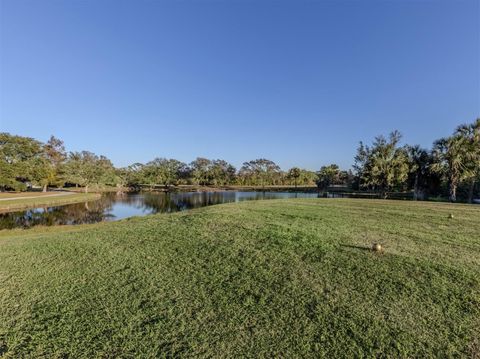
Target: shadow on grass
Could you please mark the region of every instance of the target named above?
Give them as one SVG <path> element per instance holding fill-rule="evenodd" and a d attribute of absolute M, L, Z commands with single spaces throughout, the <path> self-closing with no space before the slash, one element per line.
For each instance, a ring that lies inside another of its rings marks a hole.
<path fill-rule="evenodd" d="M 340 246 L 342 247 L 356 249 L 365 251 L 369 251 L 369 252 L 371 251 L 371 247 L 360 246 L 352 245 L 341 244 Z"/>
<path fill-rule="evenodd" d="M 3 338 L 1 335 L 0 337 L 0 357 L 3 357 L 4 354 L 7 353 L 8 349 L 6 343 L 6 338 Z"/>

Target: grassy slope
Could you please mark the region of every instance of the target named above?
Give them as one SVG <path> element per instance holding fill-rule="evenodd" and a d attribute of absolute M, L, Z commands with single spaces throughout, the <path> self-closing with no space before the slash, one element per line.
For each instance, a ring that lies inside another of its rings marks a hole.
<path fill-rule="evenodd" d="M 33 192 L 28 192 L 29 196 L 36 196 L 36 198 L 21 198 L 27 195 L 23 193 L 17 198 L 10 200 L 0 200 L 0 213 L 28 208 L 32 208 L 42 206 L 48 206 L 81 202 L 91 200 L 99 197 L 99 194 L 93 193 L 77 193 L 79 194 L 66 193 L 63 195 L 54 193 L 50 193 L 46 195 Z M 14 196 L 10 194 L 10 198 Z"/>
<path fill-rule="evenodd" d="M 189 212 L 152 216 L 96 225 L 7 231 L 0 234 L 0 352 L 7 356 L 86 357 L 150 357 L 162 355 L 210 356 L 355 357 L 381 355 L 394 357 L 473 356 L 480 351 L 480 208 L 459 205 L 384 201 L 304 199 L 248 202 L 208 207 Z M 380 255 L 364 249 L 376 240 L 384 244 L 386 252 Z M 456 217 L 447 220 L 449 212 Z"/>

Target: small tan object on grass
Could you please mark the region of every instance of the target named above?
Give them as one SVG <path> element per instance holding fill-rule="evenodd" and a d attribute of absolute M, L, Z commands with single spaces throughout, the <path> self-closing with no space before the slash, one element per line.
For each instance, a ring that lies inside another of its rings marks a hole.
<path fill-rule="evenodd" d="M 378 243 L 374 243 L 372 246 L 372 251 L 377 252 L 383 252 L 383 247 L 382 245 Z"/>
<path fill-rule="evenodd" d="M 451 212 L 448 217 L 449 219 L 453 219 L 454 217 L 454 216 Z"/>

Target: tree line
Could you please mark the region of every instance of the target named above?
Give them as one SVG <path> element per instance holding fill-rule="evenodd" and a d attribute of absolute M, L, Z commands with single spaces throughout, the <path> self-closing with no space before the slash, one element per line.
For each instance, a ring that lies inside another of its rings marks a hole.
<path fill-rule="evenodd" d="M 0 133 L 0 190 L 24 191 L 32 187 L 41 187 L 45 192 L 49 187 L 80 186 L 87 192 L 92 187 L 111 186 L 128 187 L 132 189 L 166 187 L 182 185 L 217 186 L 239 185 L 244 186 L 310 186 L 317 185 L 320 191 L 335 187 L 347 190 L 374 192 L 385 198 L 392 192 L 411 192 L 414 199 L 420 200 L 435 197 L 448 197 L 452 202 L 459 198 L 471 202 L 479 192 L 480 172 L 480 118 L 472 123 L 459 126 L 451 136 L 435 141 L 431 149 L 424 149 L 417 145 L 400 145 L 401 134 L 395 130 L 387 137 L 378 135 L 370 145 L 360 142 L 355 158 L 354 170 L 342 170 L 335 164 L 321 167 L 317 172 L 294 167 L 284 172 L 274 161 L 262 158 L 246 162 L 238 169 L 223 159 L 198 158 L 188 164 L 174 159 L 156 158 L 146 163 L 137 163 L 117 169 L 108 158 L 88 151 L 66 152 L 63 141 L 53 136 L 45 143 L 29 137 Z"/>
<path fill-rule="evenodd" d="M 400 146 L 401 134 L 397 131 L 392 132 L 387 138 L 380 136 L 376 137 L 372 145 L 368 146 L 361 142 L 356 154 L 354 167 L 360 187 L 380 193 L 385 198 L 390 191 L 413 191 L 413 199 L 423 199 L 434 196 L 448 196 L 449 200 L 453 202 L 457 201 L 459 189 L 463 199 L 471 203 L 474 197 L 479 194 L 478 185 L 480 181 L 480 118 L 472 123 L 459 126 L 451 136 L 436 140 L 430 150 L 424 149 L 417 145 L 408 145 Z"/>
<path fill-rule="evenodd" d="M 144 164 L 138 163 L 117 169 L 107 157 L 97 155 L 89 151 L 73 152 L 66 152 L 63 141 L 53 136 L 45 143 L 32 138 L 4 133 L 0 133 L 0 190 L 24 191 L 33 187 L 40 187 L 45 191 L 50 187 L 76 186 L 81 187 L 87 192 L 91 187 L 114 186 L 137 188 L 156 188 L 160 186 L 167 187 L 179 185 L 220 186 L 234 185 L 255 186 L 282 185 L 316 185 L 316 172 L 295 168 L 286 172 L 271 160 L 258 159 L 245 162 L 239 170 L 225 160 L 198 158 L 188 164 L 175 159 L 157 158 Z"/>

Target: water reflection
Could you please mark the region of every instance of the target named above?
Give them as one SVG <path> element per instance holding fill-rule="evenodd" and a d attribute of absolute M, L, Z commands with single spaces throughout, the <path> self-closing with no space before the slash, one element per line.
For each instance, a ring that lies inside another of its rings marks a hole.
<path fill-rule="evenodd" d="M 0 214 L 0 229 L 9 229 L 19 227 L 25 228 L 37 225 L 44 225 L 48 226 L 55 225 L 92 223 L 116 220 L 134 216 L 139 216 L 156 213 L 163 213 L 180 211 L 223 203 L 238 202 L 248 200 L 256 200 L 286 198 L 317 198 L 317 193 L 266 192 L 244 192 L 227 191 L 223 192 L 192 192 L 170 193 L 141 193 L 133 194 L 129 193 L 107 194 L 95 201 L 52 207 L 44 207 L 15 212 Z"/>

